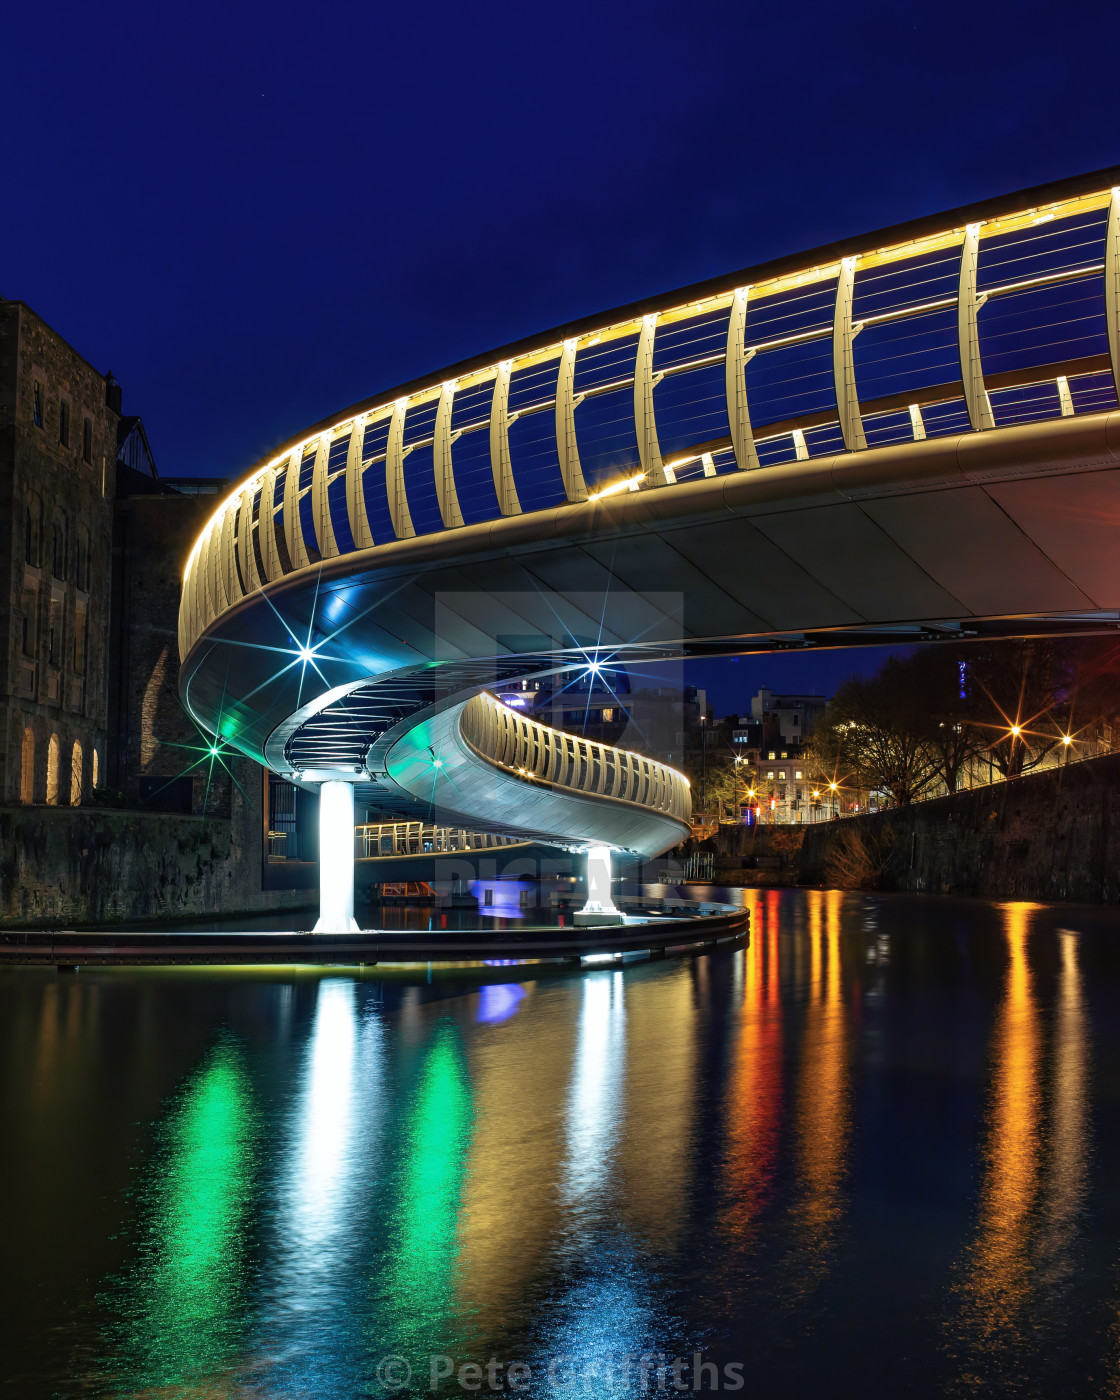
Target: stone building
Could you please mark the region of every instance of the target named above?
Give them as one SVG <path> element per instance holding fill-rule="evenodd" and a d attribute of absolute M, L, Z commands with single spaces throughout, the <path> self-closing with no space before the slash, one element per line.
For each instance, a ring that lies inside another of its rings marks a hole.
<path fill-rule="evenodd" d="M 112 523 L 119 408 L 115 382 L 88 363 L 23 302 L 0 299 L 0 564 L 7 572 L 8 605 L 0 615 L 0 792 L 4 803 L 82 804 L 103 775 L 107 738 L 107 681 Z"/>
<path fill-rule="evenodd" d="M 96 370 L 23 302 L 0 300 L 0 568 L 7 571 L 9 607 L 0 611 L 0 925 L 171 917 L 303 906 L 309 895 L 283 869 L 270 875 L 266 841 L 267 798 L 262 768 L 241 756 L 217 755 L 178 702 L 177 620 L 182 572 L 191 547 L 225 483 L 210 480 L 162 482 L 141 419 L 122 415 L 122 391 L 112 376 Z M 313 864 L 300 880 L 314 884 Z"/>

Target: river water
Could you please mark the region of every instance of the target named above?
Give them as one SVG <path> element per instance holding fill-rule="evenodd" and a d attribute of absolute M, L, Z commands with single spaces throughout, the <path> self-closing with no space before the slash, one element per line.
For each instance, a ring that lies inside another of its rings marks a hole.
<path fill-rule="evenodd" d="M 802 891 L 750 892 L 750 947 L 686 960 L 565 973 L 513 967 L 419 977 L 207 970 L 9 972 L 0 977 L 4 1382 L 18 1396 L 345 1397 L 439 1393 L 616 1396 L 722 1391 L 762 1397 L 945 1395 L 1099 1396 L 1120 1390 L 1120 919 L 1105 911 Z"/>

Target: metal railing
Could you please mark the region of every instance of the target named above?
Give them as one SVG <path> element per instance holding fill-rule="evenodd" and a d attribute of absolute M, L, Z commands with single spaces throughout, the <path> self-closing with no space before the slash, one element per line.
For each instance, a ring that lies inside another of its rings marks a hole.
<path fill-rule="evenodd" d="M 218 615 L 264 586 L 316 562 L 413 537 L 421 514 L 444 530 L 611 494 L 819 456 L 1115 408 L 1120 377 L 1120 189 L 1102 188 L 899 241 L 724 287 L 648 314 L 624 316 L 565 339 L 540 337 L 509 358 L 463 372 L 445 371 L 421 386 L 353 410 L 258 467 L 215 511 L 189 557 L 180 614 L 180 651 L 183 656 Z"/>
<path fill-rule="evenodd" d="M 488 833 L 431 825 L 419 821 L 359 825 L 355 829 L 359 857 L 366 858 L 424 854 L 436 854 L 493 849 L 523 843 L 525 837 Z"/>
<path fill-rule="evenodd" d="M 470 699 L 460 713 L 459 727 L 462 738 L 479 758 L 526 782 L 547 784 L 552 789 L 627 803 L 667 814 L 687 824 L 691 811 L 691 795 L 688 779 L 680 772 L 643 755 L 605 745 L 553 729 L 513 710 L 485 692 Z"/>

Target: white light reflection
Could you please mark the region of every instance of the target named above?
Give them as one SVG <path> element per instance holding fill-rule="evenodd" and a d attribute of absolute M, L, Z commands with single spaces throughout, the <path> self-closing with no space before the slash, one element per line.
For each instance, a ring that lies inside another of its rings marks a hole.
<path fill-rule="evenodd" d="M 566 1123 L 566 1154 L 561 1179 L 561 1202 L 569 1213 L 568 1238 L 585 1236 L 594 1216 L 602 1209 L 607 1188 L 613 1177 L 611 1164 L 621 1125 L 625 1038 L 625 1018 L 623 1000 L 623 972 L 586 974 L 582 988 L 582 1003 Z"/>
<path fill-rule="evenodd" d="M 319 982 L 315 1013 L 304 1055 L 300 1088 L 290 1115 L 287 1141 L 279 1144 L 283 1154 L 271 1255 L 265 1266 L 265 1291 L 271 1305 L 264 1312 L 259 1366 L 266 1373 L 270 1394 L 333 1392 L 354 1384 L 349 1362 L 354 1342 L 347 1325 L 352 1297 L 361 1285 L 365 1252 L 367 1207 L 377 1170 L 379 1115 L 358 1109 L 377 1101 L 383 1075 L 382 1023 L 376 1014 L 358 1019 L 353 981 L 331 978 Z"/>

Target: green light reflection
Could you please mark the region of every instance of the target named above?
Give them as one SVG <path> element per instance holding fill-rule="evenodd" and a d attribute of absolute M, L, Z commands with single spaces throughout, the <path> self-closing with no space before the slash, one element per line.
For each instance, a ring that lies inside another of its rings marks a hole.
<path fill-rule="evenodd" d="M 198 1395 L 201 1383 L 214 1381 L 231 1365 L 240 1340 L 247 1231 L 255 1181 L 257 1127 L 250 1082 L 242 1051 L 232 1039 L 222 1039 L 188 1081 L 159 1130 L 157 1151 L 139 1198 L 142 1222 L 136 1260 L 105 1301 L 119 1315 L 120 1336 L 109 1362 L 122 1390 L 155 1392 L 167 1396 Z"/>
<path fill-rule="evenodd" d="M 471 1091 L 457 1032 L 449 1022 L 440 1024 L 426 1055 L 404 1133 L 397 1205 L 393 1215 L 393 1248 L 381 1279 L 382 1336 L 405 1355 L 422 1355 L 433 1348 L 443 1334 L 455 1284 L 458 1261 L 458 1222 L 472 1117 Z"/>

